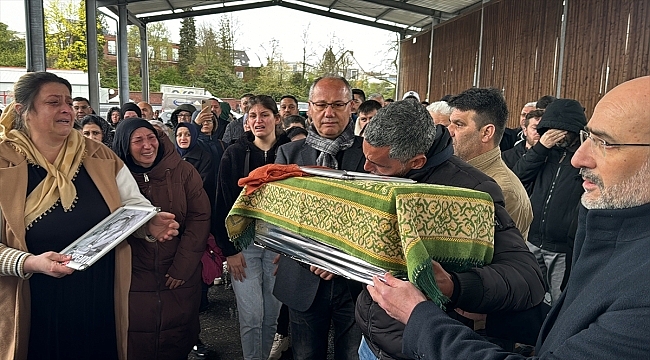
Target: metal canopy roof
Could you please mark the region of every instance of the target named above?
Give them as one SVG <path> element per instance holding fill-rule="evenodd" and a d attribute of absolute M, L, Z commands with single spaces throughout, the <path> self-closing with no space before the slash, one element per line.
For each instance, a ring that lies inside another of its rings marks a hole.
<path fill-rule="evenodd" d="M 468 8 L 481 3 L 481 0 L 320 0 L 225 0 L 218 1 L 207 0 L 96 0 L 97 7 L 107 7 L 117 14 L 117 5 L 126 4 L 129 14 L 129 22 L 135 24 L 222 13 L 273 6 L 280 6 L 328 17 L 383 29 L 400 33 L 402 37 L 415 34 L 431 26 L 452 18 Z"/>

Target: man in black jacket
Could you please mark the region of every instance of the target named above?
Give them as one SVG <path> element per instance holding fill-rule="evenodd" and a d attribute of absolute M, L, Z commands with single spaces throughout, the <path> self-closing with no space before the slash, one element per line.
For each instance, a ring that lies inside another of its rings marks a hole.
<path fill-rule="evenodd" d="M 488 323 L 492 314 L 531 309 L 542 302 L 545 292 L 541 273 L 534 257 L 527 248 L 521 234 L 504 208 L 504 200 L 501 190 L 494 180 L 454 155 L 451 136 L 445 127 L 434 124 L 426 109 L 417 102 L 408 100 L 398 101 L 380 110 L 367 127 L 363 148 L 366 159 L 365 170 L 380 175 L 405 177 L 424 183 L 462 187 L 489 193 L 495 202 L 495 224 L 494 257 L 491 264 L 461 273 L 447 272 L 437 262 L 433 263 L 435 280 L 443 294 L 451 300 L 446 306 L 450 315 L 462 321 L 473 329 L 480 325 L 486 314 Z M 360 359 L 391 359 L 410 358 L 401 353 L 401 335 L 404 325 L 392 318 L 372 300 L 368 291 L 364 290 L 357 299 L 356 318 L 365 336 L 359 351 Z"/>
<path fill-rule="evenodd" d="M 571 160 L 580 144 L 578 135 L 587 123 L 584 109 L 578 101 L 570 99 L 558 99 L 547 107 L 537 127 L 537 131 L 541 136 L 537 144 L 531 147 L 513 167 L 513 171 L 525 186 L 533 183 L 531 198 L 534 219 L 529 231 L 528 242 L 529 247 L 536 257 L 544 275 L 550 293 L 546 300 L 550 305 L 559 298 L 566 267 L 566 255 L 569 251 L 575 235 L 579 200 L 583 192 L 579 170 L 571 166 Z"/>
<path fill-rule="evenodd" d="M 281 257 L 278 266 L 277 276 L 274 288 L 274 295 L 289 308 L 291 327 L 291 336 L 294 360 L 325 360 L 327 356 L 328 335 L 331 323 L 334 329 L 334 357 L 338 360 L 356 359 L 361 335 L 354 321 L 354 301 L 361 290 L 361 284 L 350 280 L 343 279 L 316 267 L 303 266 L 299 263 L 286 257 Z M 308 135 L 306 139 L 295 141 L 280 147 L 276 159 L 277 164 L 317 165 L 346 170 L 362 171 L 365 159 L 361 148 L 362 138 L 354 135 L 354 126 L 350 119 L 352 91 L 348 82 L 343 77 L 332 76 L 316 79 L 309 92 L 309 113 L 313 123 L 308 129 Z"/>

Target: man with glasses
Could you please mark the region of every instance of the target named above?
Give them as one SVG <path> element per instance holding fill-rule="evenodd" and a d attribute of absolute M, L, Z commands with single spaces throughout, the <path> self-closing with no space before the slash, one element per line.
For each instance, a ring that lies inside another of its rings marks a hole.
<path fill-rule="evenodd" d="M 581 138 L 583 142 L 572 157 L 572 165 L 579 169 L 585 191 L 581 199 L 572 271 L 565 291 L 550 311 L 538 336 L 535 359 L 646 359 L 650 353 L 650 344 L 647 340 L 647 325 L 650 320 L 650 277 L 650 225 L 647 218 L 650 211 L 650 187 L 646 184 L 650 174 L 650 115 L 645 109 L 650 101 L 650 75 L 623 83 L 614 88 L 600 100 Z M 524 359 L 520 355 L 508 353 L 488 342 L 448 316 L 422 295 L 412 284 L 398 280 L 387 274 L 385 283 L 376 280 L 369 290 L 374 300 L 394 318 L 405 324 L 403 352 L 421 359 Z"/>
<path fill-rule="evenodd" d="M 89 103 L 89 100 L 83 97 L 74 97 L 73 100 L 73 108 L 75 115 L 75 128 L 81 129 L 81 122 L 83 118 L 87 115 L 93 114 L 93 110 Z"/>
<path fill-rule="evenodd" d="M 575 235 L 579 201 L 583 191 L 578 169 L 571 166 L 571 160 L 580 144 L 579 133 L 587 123 L 584 109 L 578 101 L 570 99 L 558 99 L 547 107 L 537 127 L 537 131 L 541 136 L 538 142 L 533 146 L 517 161 L 512 170 L 526 187 L 533 186 L 530 197 L 533 210 L 533 219 L 528 236 L 528 246 L 537 258 L 548 288 L 547 303 L 552 304 L 558 300 L 567 267 L 567 253 L 571 253 L 572 244 Z"/>
<path fill-rule="evenodd" d="M 328 337 L 330 323 L 334 328 L 334 358 L 344 360 L 358 358 L 357 351 L 361 338 L 360 329 L 356 326 L 354 318 L 354 302 L 361 289 L 361 284 L 334 275 L 316 267 L 305 266 L 287 257 L 281 257 L 278 266 L 278 270 L 273 294 L 290 309 L 291 335 L 294 359 L 309 360 L 327 359 Z M 362 138 L 354 135 L 354 126 L 350 120 L 352 95 L 352 90 L 347 80 L 338 76 L 327 76 L 316 79 L 309 90 L 309 112 L 314 124 L 308 128 L 308 138 L 280 146 L 276 159 L 278 164 L 318 165 L 342 170 L 363 171 L 365 160 L 362 149 Z"/>
<path fill-rule="evenodd" d="M 191 104 L 182 104 L 175 109 L 172 113 L 170 117 L 170 121 L 173 129 L 176 129 L 178 123 L 192 123 L 192 118 L 191 120 L 192 115 L 196 110 L 195 106 Z"/>

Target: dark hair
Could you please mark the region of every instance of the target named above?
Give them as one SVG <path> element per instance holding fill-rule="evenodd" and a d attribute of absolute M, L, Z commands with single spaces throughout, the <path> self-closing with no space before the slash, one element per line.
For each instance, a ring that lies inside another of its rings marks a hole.
<path fill-rule="evenodd" d="M 283 122 L 283 126 L 286 130 L 288 128 L 293 124 L 298 123 L 302 125 L 304 127 L 306 127 L 306 122 L 305 118 L 299 115 L 291 115 L 286 117 L 282 120 Z"/>
<path fill-rule="evenodd" d="M 292 95 L 284 95 L 280 98 L 280 102 L 281 101 L 286 98 L 292 99 L 296 104 L 297 105 L 298 105 L 298 101 L 296 97 Z"/>
<path fill-rule="evenodd" d="M 112 142 L 113 138 L 112 133 L 112 128 L 110 124 L 104 119 L 97 115 L 90 114 L 83 117 L 81 123 L 81 127 L 82 127 L 88 124 L 93 124 L 97 125 L 101 129 L 103 134 L 102 143 L 108 146 L 112 146 Z"/>
<path fill-rule="evenodd" d="M 453 98 L 453 95 L 449 94 L 442 96 L 439 101 L 443 101 L 448 102 Z"/>
<path fill-rule="evenodd" d="M 83 97 L 76 97 L 72 99 L 74 103 L 74 101 L 75 101 L 79 102 L 84 101 L 88 104 L 90 105 L 90 104 L 89 100 Z"/>
<path fill-rule="evenodd" d="M 108 111 L 107 113 L 106 120 L 110 122 L 111 122 L 112 115 L 115 111 L 116 112 L 120 113 L 120 108 L 118 107 L 111 107 Z M 121 119 L 121 114 L 120 117 Z"/>
<path fill-rule="evenodd" d="M 551 103 L 556 100 L 557 100 L 557 98 L 551 95 L 546 95 L 544 96 L 543 96 L 537 101 L 536 106 L 537 109 L 544 109 Z"/>
<path fill-rule="evenodd" d="M 388 98 L 383 101 L 386 103 L 393 103 L 395 100 L 392 98 Z"/>
<path fill-rule="evenodd" d="M 530 121 L 530 119 L 535 118 L 540 118 L 543 116 L 544 112 L 544 110 L 538 110 L 540 109 L 536 110 L 533 110 L 526 114 L 524 122 L 524 127 L 526 127 L 529 125 Z"/>
<path fill-rule="evenodd" d="M 14 121 L 14 129 L 19 130 L 25 130 L 25 124 L 23 115 L 32 110 L 34 106 L 34 100 L 39 93 L 43 86 L 49 83 L 57 83 L 65 85 L 71 93 L 73 91 L 69 81 L 55 74 L 48 72 L 28 72 L 20 77 L 18 81 L 14 85 L 14 96 L 15 102 L 23 105 L 23 107 Z"/>
<path fill-rule="evenodd" d="M 493 124 L 495 128 L 494 144 L 498 145 L 501 140 L 505 129 L 508 116 L 508 111 L 506 102 L 500 90 L 493 88 L 470 88 L 453 97 L 448 103 L 453 108 L 462 111 L 468 111 L 472 110 L 476 112 L 475 121 L 478 129 L 488 124 Z"/>
<path fill-rule="evenodd" d="M 251 98 L 255 96 L 255 95 L 251 93 L 247 93 L 242 95 L 241 94 L 240 99 L 245 97 L 247 98 Z"/>
<path fill-rule="evenodd" d="M 277 104 L 273 98 L 269 96 L 265 95 L 258 95 L 256 96 L 252 96 L 249 100 L 248 107 L 249 105 L 249 111 L 255 105 L 260 105 L 272 111 L 274 115 L 279 115 L 279 110 L 278 112 Z"/>
<path fill-rule="evenodd" d="M 308 131 L 303 128 L 299 127 L 295 126 L 297 127 L 292 127 L 288 129 L 287 128 L 286 135 L 291 141 L 295 136 L 302 134 L 306 136 L 308 135 Z"/>
<path fill-rule="evenodd" d="M 361 97 L 361 101 L 364 102 L 366 101 L 366 97 L 365 93 L 362 89 L 354 88 L 353 87 L 352 92 L 353 98 L 355 94 L 362 96 Z"/>
<path fill-rule="evenodd" d="M 378 110 L 382 108 L 381 104 L 375 100 L 367 100 L 360 104 L 357 113 L 368 113 L 374 110 Z"/>

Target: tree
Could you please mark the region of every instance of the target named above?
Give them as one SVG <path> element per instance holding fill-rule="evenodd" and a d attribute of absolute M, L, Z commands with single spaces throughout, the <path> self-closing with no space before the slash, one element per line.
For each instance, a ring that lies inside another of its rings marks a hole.
<path fill-rule="evenodd" d="M 75 69 L 87 71 L 87 45 L 85 4 L 84 0 L 77 3 L 73 2 L 63 2 L 60 0 L 51 0 L 44 12 L 46 56 L 48 67 L 52 67 L 62 69 Z M 99 49 L 103 49 L 105 41 L 103 34 L 103 18 L 100 14 L 97 18 L 97 44 Z"/>
<path fill-rule="evenodd" d="M 178 71 L 183 76 L 187 76 L 188 74 L 189 67 L 194 64 L 196 59 L 197 47 L 195 19 L 192 17 L 182 19 L 181 23 L 180 36 L 180 40 L 178 52 Z"/>
<path fill-rule="evenodd" d="M 0 22 L 0 66 L 22 67 L 26 67 L 26 55 L 25 40 L 18 37 L 14 31 L 8 30 L 8 25 Z"/>

